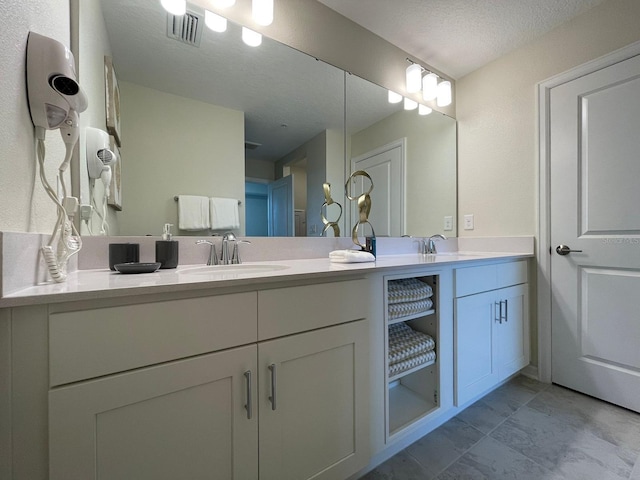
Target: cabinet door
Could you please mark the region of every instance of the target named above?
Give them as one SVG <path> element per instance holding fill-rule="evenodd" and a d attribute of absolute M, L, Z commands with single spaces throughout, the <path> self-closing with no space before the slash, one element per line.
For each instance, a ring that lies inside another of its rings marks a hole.
<path fill-rule="evenodd" d="M 529 361 L 528 314 L 529 309 L 528 302 L 528 284 L 497 290 L 498 301 L 502 301 L 503 318 L 497 326 L 499 331 L 498 339 L 497 358 L 500 380 L 503 380 L 526 366 Z"/>
<path fill-rule="evenodd" d="M 476 395 L 481 393 L 489 388 L 499 381 L 499 370 L 494 355 L 497 339 L 497 329 L 493 327 L 499 321 L 496 316 L 495 291 L 455 299 L 455 320 L 454 335 L 455 339 L 456 405 L 461 406 Z"/>
<path fill-rule="evenodd" d="M 258 352 L 260 375 L 260 425 L 259 429 L 260 475 L 261 480 L 345 479 L 368 463 L 368 367 L 367 326 L 364 320 L 283 338 L 259 343 Z"/>
<path fill-rule="evenodd" d="M 212 479 L 256 479 L 258 475 L 257 460 L 257 407 L 253 401 L 251 419 L 246 409 L 248 390 L 246 372 L 251 371 L 252 391 L 256 392 L 256 346 L 253 345 L 125 373 L 52 390 L 49 397 L 50 429 L 50 480 L 89 479 L 111 480 L 134 479 L 139 480 Z"/>

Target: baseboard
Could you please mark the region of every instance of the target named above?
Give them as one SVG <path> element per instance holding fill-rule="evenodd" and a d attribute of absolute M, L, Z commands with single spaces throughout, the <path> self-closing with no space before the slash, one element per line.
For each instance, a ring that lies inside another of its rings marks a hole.
<path fill-rule="evenodd" d="M 534 365 L 528 365 L 520 372 L 522 375 L 535 380 L 539 380 L 539 378 L 538 367 Z"/>

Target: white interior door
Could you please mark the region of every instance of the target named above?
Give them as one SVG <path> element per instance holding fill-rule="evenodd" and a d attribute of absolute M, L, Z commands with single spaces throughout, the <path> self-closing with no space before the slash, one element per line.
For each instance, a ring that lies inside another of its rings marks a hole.
<path fill-rule="evenodd" d="M 268 184 L 268 236 L 294 236 L 294 228 L 295 224 L 294 213 L 294 181 L 292 174 L 275 181 Z"/>
<path fill-rule="evenodd" d="M 369 220 L 375 230 L 376 236 L 400 236 L 404 234 L 405 222 L 404 154 L 405 148 L 405 138 L 352 159 L 351 164 L 352 171 L 363 170 L 367 172 L 373 180 L 374 188 L 370 195 L 372 204 Z M 351 197 L 366 192 L 369 188 L 368 180 L 359 176 L 351 186 Z M 352 224 L 356 222 L 358 218 L 355 200 L 351 207 Z"/>
<path fill-rule="evenodd" d="M 579 251 L 561 255 L 552 250 L 551 273 L 552 295 L 552 378 L 554 382 L 640 412 L 640 310 L 637 303 L 640 295 L 640 55 L 553 88 L 550 97 L 550 152 L 551 240 L 553 247 L 564 245 Z"/>

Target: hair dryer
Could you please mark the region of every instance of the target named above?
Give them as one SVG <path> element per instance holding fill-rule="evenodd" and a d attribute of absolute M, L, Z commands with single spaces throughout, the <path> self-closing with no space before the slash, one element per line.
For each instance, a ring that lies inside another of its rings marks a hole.
<path fill-rule="evenodd" d="M 74 64 L 74 58 L 70 50 L 57 41 L 30 31 L 27 42 L 26 74 L 29 111 L 34 125 L 37 142 L 36 154 L 38 159 L 41 181 L 46 192 L 58 209 L 58 218 L 48 244 L 42 247 L 42 253 L 51 276 L 56 282 L 66 281 L 66 266 L 70 257 L 79 252 L 82 245 L 81 238 L 71 220 L 77 207 L 77 199 L 68 196 L 63 174 L 68 167 L 74 147 L 78 139 L 78 113 L 84 111 L 88 105 L 86 97 L 77 81 Z M 59 199 L 56 192 L 46 178 L 44 169 L 45 149 L 44 141 L 46 130 L 59 129 L 66 148 L 66 155 L 58 169 L 63 198 Z"/>
<path fill-rule="evenodd" d="M 32 121 L 35 127 L 38 138 L 44 138 L 44 131 L 56 129 L 62 127 L 77 129 L 77 114 L 85 110 L 88 105 L 86 96 L 77 82 L 73 55 L 70 50 L 61 43 L 55 40 L 30 31 L 27 42 L 27 87 L 29 107 Z M 67 133 L 63 131 L 63 139 Z"/>

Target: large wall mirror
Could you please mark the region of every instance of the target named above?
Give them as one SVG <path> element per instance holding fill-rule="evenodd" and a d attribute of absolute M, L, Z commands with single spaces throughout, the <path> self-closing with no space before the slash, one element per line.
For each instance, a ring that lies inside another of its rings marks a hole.
<path fill-rule="evenodd" d="M 387 102 L 387 90 L 265 37 L 259 47 L 249 47 L 241 41 L 241 27 L 230 23 L 225 33 L 214 32 L 201 24 L 196 46 L 168 37 L 168 15 L 157 0 L 84 0 L 74 2 L 74 40 L 80 80 L 90 99 L 90 109 L 81 116 L 81 125 L 105 129 L 104 56 L 112 57 L 120 93 L 122 210 L 107 209 L 111 235 L 159 235 L 165 222 L 178 225 L 176 195 L 222 196 L 240 200 L 240 235 L 320 235 L 322 228 L 320 213 L 324 201 L 323 182 L 332 184 L 332 197 L 345 208 L 340 224 L 341 235 L 350 235 L 352 212 L 342 186 L 354 166 L 384 172 L 374 156 L 400 147 L 401 172 L 375 184 L 371 219 L 378 235 L 425 235 L 443 231 L 444 216 L 456 216 L 456 121 L 436 112 L 424 117 Z M 290 206 L 295 220 L 269 224 L 268 198 L 284 176 L 292 183 Z M 82 134 L 76 184 L 83 203 L 89 203 L 89 195 L 101 196 L 99 182 L 90 190 L 84 160 L 85 141 Z M 175 231 L 179 234 L 207 235 L 213 232 Z M 194 14 L 204 13 L 190 6 Z"/>

